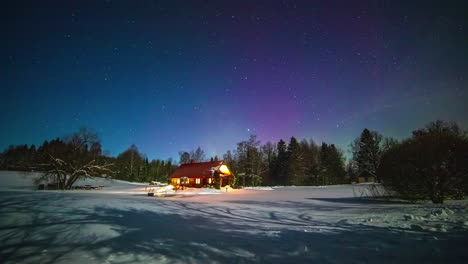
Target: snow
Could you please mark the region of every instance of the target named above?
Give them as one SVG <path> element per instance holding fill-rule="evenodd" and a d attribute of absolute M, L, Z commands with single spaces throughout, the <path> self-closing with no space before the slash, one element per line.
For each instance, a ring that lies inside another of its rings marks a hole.
<path fill-rule="evenodd" d="M 203 195 L 206 194 L 221 194 L 222 192 L 222 190 L 211 188 L 193 188 L 185 187 L 184 190 L 178 190 L 176 195 L 183 196 Z"/>
<path fill-rule="evenodd" d="M 242 189 L 247 190 L 273 190 L 273 188 L 272 187 L 258 186 L 256 187 L 245 187 Z"/>
<path fill-rule="evenodd" d="M 103 190 L 43 191 L 36 190 L 31 184 L 31 178 L 39 174 L 0 171 L 0 263 L 238 263 L 313 263 L 411 263 L 415 262 L 446 263 L 465 263 L 468 255 L 465 249 L 468 238 L 468 201 L 450 201 L 442 206 L 428 203 L 409 204 L 402 201 L 388 201 L 380 199 L 370 199 L 378 185 L 360 184 L 311 187 L 289 187 L 246 189 L 238 190 L 188 189 L 161 197 L 148 197 L 145 184 L 103 179 L 88 180 L 76 184 L 104 185 Z"/>

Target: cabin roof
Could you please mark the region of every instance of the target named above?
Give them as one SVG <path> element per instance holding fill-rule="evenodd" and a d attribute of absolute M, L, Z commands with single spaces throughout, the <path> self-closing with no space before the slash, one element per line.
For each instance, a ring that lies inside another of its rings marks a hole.
<path fill-rule="evenodd" d="M 212 173 L 213 169 L 219 169 L 220 166 L 224 164 L 224 161 L 209 161 L 211 162 L 207 162 L 189 163 L 180 165 L 174 172 L 170 177 L 171 178 L 179 178 L 183 177 L 194 178 L 207 178 L 212 177 Z"/>

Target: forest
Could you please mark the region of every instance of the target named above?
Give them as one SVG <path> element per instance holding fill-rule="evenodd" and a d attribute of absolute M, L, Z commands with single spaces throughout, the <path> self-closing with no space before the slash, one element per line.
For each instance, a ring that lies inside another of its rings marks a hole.
<path fill-rule="evenodd" d="M 223 159 L 236 177 L 234 187 L 243 186 L 310 185 L 314 186 L 354 183 L 358 177 L 369 177 L 409 200 L 430 200 L 439 204 L 449 197 L 454 198 L 462 198 L 468 192 L 468 141 L 467 132 L 454 123 L 435 121 L 420 129 L 415 130 L 410 137 L 400 140 L 383 136 L 379 132 L 364 129 L 349 146 L 351 158 L 346 160 L 343 151 L 331 143 L 318 143 L 306 139 L 298 140 L 292 136 L 288 141 L 268 142 L 262 144 L 255 134 L 244 141 L 238 142 L 236 149 L 227 151 L 222 157 L 208 157 L 201 147 L 188 151 L 179 151 L 179 161 L 155 159 L 151 160 L 134 145 L 114 157 L 103 152 L 100 140 L 97 134 L 90 129 L 82 128 L 74 134 L 43 142 L 41 146 L 29 145 L 18 145 L 9 147 L 0 154 L 0 170 L 39 171 L 44 172 L 45 177 L 52 177 L 61 189 L 69 189 L 77 179 L 98 176 L 137 182 L 168 182 L 168 178 L 178 165 L 193 161 L 198 162 Z"/>

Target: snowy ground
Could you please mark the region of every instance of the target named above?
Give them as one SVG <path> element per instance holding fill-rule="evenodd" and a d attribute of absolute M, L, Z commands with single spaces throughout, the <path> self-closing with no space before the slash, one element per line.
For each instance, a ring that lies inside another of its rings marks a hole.
<path fill-rule="evenodd" d="M 105 186 L 103 190 L 49 191 L 33 191 L 29 180 L 33 174 L 0 171 L 0 263 L 224 263 L 407 263 L 468 263 L 468 253 L 466 247 L 468 240 L 468 201 L 451 202 L 446 205 L 412 204 L 367 199 L 369 185 L 345 185 L 322 187 L 283 187 L 234 190 L 226 192 L 191 189 L 164 197 L 147 197 L 144 184 L 101 180 L 85 183 Z"/>

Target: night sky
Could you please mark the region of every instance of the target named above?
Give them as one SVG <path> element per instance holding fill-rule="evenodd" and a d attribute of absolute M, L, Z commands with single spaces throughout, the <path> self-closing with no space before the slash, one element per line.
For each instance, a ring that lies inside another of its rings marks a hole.
<path fill-rule="evenodd" d="M 468 9 L 464 1 L 402 1 L 351 1 L 316 3 L 308 1 L 108 1 L 14 1 L 1 7 L 3 31 L 0 51 L 2 59 L 0 105 L 0 150 L 11 144 L 40 144 L 45 140 L 69 134 L 85 126 L 98 132 L 104 149 L 115 156 L 133 143 L 150 158 L 176 158 L 179 151 L 202 147 L 209 155 L 221 155 L 252 134 L 257 134 L 261 142 L 287 140 L 292 136 L 334 143 L 346 151 L 350 142 L 366 127 L 397 138 L 409 136 L 411 131 L 437 119 L 455 121 L 468 129 Z"/>

